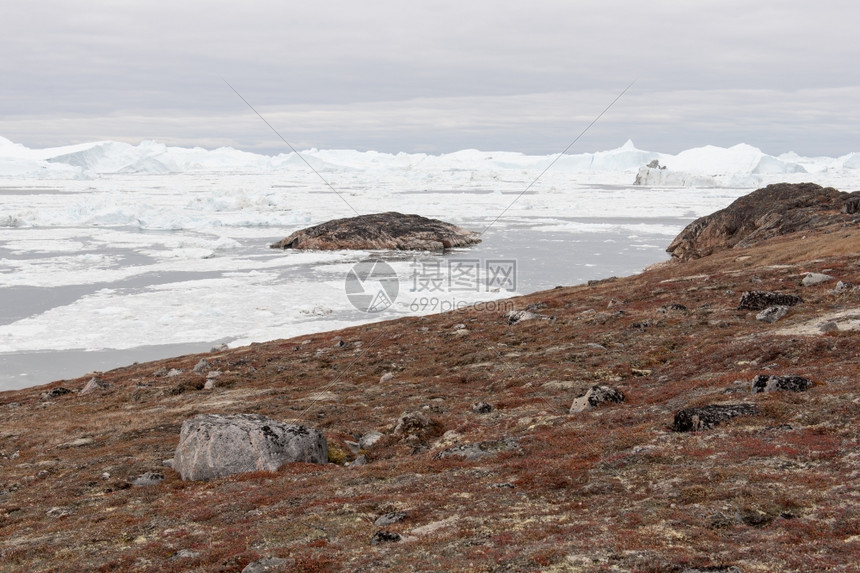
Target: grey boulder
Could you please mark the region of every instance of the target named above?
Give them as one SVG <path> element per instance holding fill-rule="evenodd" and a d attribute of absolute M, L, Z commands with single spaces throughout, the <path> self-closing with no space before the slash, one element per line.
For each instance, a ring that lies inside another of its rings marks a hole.
<path fill-rule="evenodd" d="M 801 284 L 804 286 L 812 286 L 833 280 L 835 278 L 829 275 L 821 273 L 810 272 L 802 279 Z"/>
<path fill-rule="evenodd" d="M 756 319 L 763 322 L 770 323 L 775 323 L 786 315 L 789 307 L 780 305 L 768 307 L 757 314 Z"/>
<path fill-rule="evenodd" d="M 299 425 L 283 423 L 257 414 L 218 415 L 214 414 L 202 414 L 184 422 L 181 429 L 179 442 L 173 460 L 173 468 L 180 473 L 183 480 L 204 480 L 253 471 L 275 471 L 283 465 L 290 462 L 328 463 L 328 452 L 326 439 L 319 431 Z"/>

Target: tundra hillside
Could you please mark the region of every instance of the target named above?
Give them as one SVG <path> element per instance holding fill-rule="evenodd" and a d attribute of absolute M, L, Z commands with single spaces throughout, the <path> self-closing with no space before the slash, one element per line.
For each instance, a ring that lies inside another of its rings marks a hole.
<path fill-rule="evenodd" d="M 0 395 L 0 571 L 503 571 L 710 572 L 860 571 L 860 288 L 860 221 L 850 195 L 817 188 L 809 202 L 787 200 L 779 217 L 757 212 L 765 189 L 746 197 L 739 207 L 757 213 L 752 225 L 728 217 L 705 224 L 707 245 L 697 245 L 695 224 L 687 229 L 680 257 L 634 276 L 557 289 L 512 299 L 520 312 L 505 315 L 473 309 L 394 321 L 132 366 Z M 204 481 L 184 481 L 162 462 L 174 456 L 182 423 L 198 414 L 258 414 L 319 429 L 327 439 L 330 464 L 290 463 L 275 471 L 246 473 Z M 795 209 L 807 209 L 815 224 L 797 224 Z M 734 234 L 769 227 L 769 231 L 744 241 Z M 798 186 L 785 186 L 780 197 L 806 193 Z"/>

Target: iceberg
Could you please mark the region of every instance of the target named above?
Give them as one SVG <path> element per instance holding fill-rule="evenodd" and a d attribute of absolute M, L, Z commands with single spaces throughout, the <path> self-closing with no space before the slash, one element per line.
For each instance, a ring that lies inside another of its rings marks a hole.
<path fill-rule="evenodd" d="M 519 181 L 527 171 L 534 177 L 552 163 L 554 172 L 561 174 L 598 174 L 623 176 L 627 184 L 637 179 L 640 185 L 753 187 L 763 182 L 763 177 L 826 172 L 832 173 L 860 169 L 860 153 L 853 153 L 837 158 L 800 156 L 791 152 L 776 156 L 766 154 L 756 147 L 744 143 L 728 147 L 706 146 L 689 149 L 673 155 L 638 149 L 630 139 L 616 149 L 586 153 L 543 156 L 501 151 L 492 152 L 469 149 L 437 155 L 401 153 L 393 154 L 373 151 L 308 149 L 299 155 L 293 152 L 271 156 L 252 153 L 228 147 L 213 149 L 172 147 L 153 141 L 144 141 L 136 145 L 111 140 L 42 149 L 30 149 L 0 136 L 0 178 L 31 177 L 41 179 L 89 179 L 112 174 L 253 173 L 309 172 L 308 163 L 318 172 L 345 176 L 376 173 L 391 181 L 414 186 L 436 181 L 442 172 L 450 182 L 481 187 L 498 187 L 498 182 Z M 641 169 L 656 160 L 664 169 L 652 173 Z"/>

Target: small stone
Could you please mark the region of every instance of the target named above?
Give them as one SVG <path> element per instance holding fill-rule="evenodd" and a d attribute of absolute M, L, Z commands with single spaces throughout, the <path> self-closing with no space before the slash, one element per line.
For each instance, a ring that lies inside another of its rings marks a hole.
<path fill-rule="evenodd" d="M 512 438 L 507 438 L 502 440 L 488 441 L 477 443 L 459 445 L 442 451 L 435 455 L 433 459 L 442 459 L 450 457 L 458 457 L 468 461 L 474 461 L 486 457 L 492 456 L 503 452 L 516 451 L 520 449 L 518 441 Z"/>
<path fill-rule="evenodd" d="M 62 387 L 57 387 L 45 392 L 41 394 L 41 400 L 48 400 L 71 393 L 72 391 L 66 388 Z"/>
<path fill-rule="evenodd" d="M 603 404 L 608 402 L 619 403 L 623 402 L 625 398 L 622 392 L 611 387 L 599 385 L 596 385 L 591 388 L 582 396 L 575 399 L 572 404 L 569 411 L 571 414 L 586 411 L 598 407 Z"/>
<path fill-rule="evenodd" d="M 243 568 L 241 573 L 266 573 L 284 571 L 289 567 L 295 564 L 294 560 L 290 560 L 276 557 L 269 557 L 248 564 L 245 568 Z"/>
<path fill-rule="evenodd" d="M 781 376 L 760 374 L 756 376 L 752 382 L 752 393 L 784 391 L 802 392 L 812 388 L 813 384 L 811 380 L 807 378 L 799 376 Z"/>
<path fill-rule="evenodd" d="M 690 567 L 681 570 L 681 573 L 743 573 L 740 567 L 733 565 L 723 565 L 725 566 L 709 567 Z"/>
<path fill-rule="evenodd" d="M 66 517 L 72 514 L 72 512 L 70 509 L 63 507 L 53 507 L 46 512 L 47 516 L 58 519 Z"/>
<path fill-rule="evenodd" d="M 524 321 L 539 319 L 546 319 L 549 317 L 525 310 L 520 310 L 518 311 L 509 311 L 504 315 L 508 320 L 508 325 L 514 325 Z"/>
<path fill-rule="evenodd" d="M 833 321 L 827 321 L 823 323 L 819 326 L 819 331 L 823 333 L 830 332 L 835 332 L 840 330 L 838 324 Z"/>
<path fill-rule="evenodd" d="M 761 311 L 756 317 L 757 320 L 769 323 L 774 323 L 784 317 L 788 312 L 788 306 L 776 305 L 778 306 L 771 306 Z"/>
<path fill-rule="evenodd" d="M 363 435 L 359 440 L 360 449 L 365 450 L 369 449 L 379 441 L 383 436 L 383 434 L 377 431 L 372 431 Z"/>
<path fill-rule="evenodd" d="M 133 486 L 143 487 L 157 485 L 165 479 L 163 474 L 154 472 L 147 472 L 136 478 L 131 482 Z"/>
<path fill-rule="evenodd" d="M 184 372 L 180 369 L 175 369 L 175 368 L 168 371 L 165 376 L 169 378 L 171 377 L 175 377 L 180 375 Z"/>
<path fill-rule="evenodd" d="M 192 371 L 197 374 L 202 374 L 210 368 L 210 364 L 205 358 L 201 358 L 199 362 L 195 366 Z"/>
<path fill-rule="evenodd" d="M 91 393 L 97 390 L 107 389 L 109 385 L 98 377 L 92 377 L 84 387 L 79 393 L 80 397 Z"/>
<path fill-rule="evenodd" d="M 371 545 L 374 546 L 378 545 L 382 543 L 397 542 L 401 541 L 402 538 L 400 534 L 383 530 L 375 532 L 371 539 Z"/>
<path fill-rule="evenodd" d="M 167 459 L 163 460 L 162 465 L 166 467 L 173 468 L 173 459 L 171 458 L 172 459 Z"/>
<path fill-rule="evenodd" d="M 431 427 L 432 423 L 428 417 L 419 412 L 410 412 L 402 415 L 398 420 L 393 431 L 393 434 L 403 436 L 423 433 L 426 430 Z"/>
<path fill-rule="evenodd" d="M 361 449 L 359 442 L 348 441 L 344 441 L 344 443 L 347 447 L 352 453 L 358 455 Z"/>
<path fill-rule="evenodd" d="M 153 372 L 153 376 L 159 377 L 163 377 L 167 375 L 169 371 L 166 367 L 162 367 Z"/>
<path fill-rule="evenodd" d="M 210 390 L 214 389 L 215 385 L 215 383 L 214 378 L 207 378 L 206 382 L 204 384 L 203 388 L 206 390 Z"/>
<path fill-rule="evenodd" d="M 472 412 L 476 414 L 487 414 L 493 412 L 493 407 L 491 404 L 484 402 L 479 402 L 472 405 Z"/>
<path fill-rule="evenodd" d="M 199 557 L 200 553 L 190 550 L 184 549 L 177 552 L 173 557 L 173 559 L 193 559 Z"/>
<path fill-rule="evenodd" d="M 374 525 L 377 527 L 385 527 L 404 520 L 408 516 L 407 512 L 395 512 L 391 513 L 388 513 L 381 516 L 375 520 Z"/>
<path fill-rule="evenodd" d="M 349 464 L 351 466 L 362 466 L 367 465 L 368 461 L 367 462 L 367 457 L 364 455 L 359 455 L 354 461 Z"/>
<path fill-rule="evenodd" d="M 394 374 L 389 372 L 390 373 L 384 373 L 380 378 L 380 383 L 385 383 L 393 379 L 394 378 Z"/>
<path fill-rule="evenodd" d="M 742 295 L 738 308 L 740 310 L 753 310 L 760 311 L 772 306 L 793 306 L 803 302 L 803 299 L 799 296 L 791 294 L 763 291 L 746 291 Z"/>
<path fill-rule="evenodd" d="M 89 445 L 94 443 L 94 440 L 91 438 L 79 438 L 66 443 L 61 444 L 56 448 L 63 449 L 77 447 L 81 447 Z"/>
<path fill-rule="evenodd" d="M 802 279 L 801 284 L 804 286 L 812 286 L 816 285 L 833 280 L 835 278 L 827 274 L 810 272 Z"/>
<path fill-rule="evenodd" d="M 850 290 L 853 286 L 853 284 L 849 282 L 839 281 L 834 288 L 834 292 L 838 293 Z"/>

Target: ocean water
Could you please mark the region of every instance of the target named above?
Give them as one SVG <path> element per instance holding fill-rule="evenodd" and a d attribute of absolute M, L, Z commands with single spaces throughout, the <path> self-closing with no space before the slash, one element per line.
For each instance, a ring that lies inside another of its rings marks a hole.
<path fill-rule="evenodd" d="M 606 277 L 630 275 L 653 263 L 668 258 L 664 250 L 671 238 L 664 229 L 680 229 L 689 221 L 683 217 L 643 219 L 566 219 L 558 223 L 562 229 L 581 224 L 596 226 L 596 230 L 541 230 L 547 223 L 526 221 L 487 230 L 481 243 L 469 249 L 456 249 L 443 254 L 421 253 L 323 253 L 316 257 L 295 253 L 301 262 L 288 264 L 294 253 L 268 249 L 266 240 L 243 240 L 230 256 L 249 261 L 250 271 L 229 264 L 225 270 L 149 271 L 121 278 L 82 284 L 0 287 L 3 302 L 0 314 L 0 328 L 5 328 L 7 348 L 20 332 L 24 348 L 0 353 L 0 390 L 20 388 L 150 360 L 206 351 L 222 342 L 235 346 L 251 342 L 312 333 L 407 315 L 448 311 L 484 300 L 493 300 Z M 346 275 L 356 262 L 382 259 L 395 270 L 399 285 L 397 297 L 383 312 L 367 313 L 352 307 L 345 290 Z M 94 260 L 110 258 L 114 267 L 147 265 L 143 257 L 133 254 L 126 257 L 116 249 L 87 251 Z M 198 293 L 199 308 L 190 316 L 165 320 L 175 305 L 185 305 L 188 298 L 176 298 L 175 292 Z M 503 266 L 509 273 L 504 284 L 487 285 L 487 265 Z M 35 264 L 63 254 L 47 251 L 23 260 Z M 243 286 L 242 280 L 261 266 L 269 268 L 264 280 L 251 279 Z M 493 316 L 502 315 L 506 306 L 487 306 Z M 40 340 L 37 333 L 47 327 L 58 330 Z M 642 225 L 645 231 L 635 232 L 618 225 Z M 451 274 L 463 268 L 473 271 L 459 277 Z M 223 286 L 230 283 L 230 294 L 224 297 Z M 138 305 L 135 298 L 147 299 L 148 304 Z M 167 338 L 174 342 L 158 344 Z"/>

